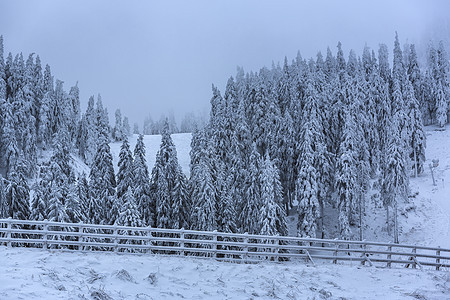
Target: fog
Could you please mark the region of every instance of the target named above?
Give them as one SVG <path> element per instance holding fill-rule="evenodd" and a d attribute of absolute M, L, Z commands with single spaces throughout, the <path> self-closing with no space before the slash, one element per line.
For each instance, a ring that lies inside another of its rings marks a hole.
<path fill-rule="evenodd" d="M 155 120 L 163 113 L 173 110 L 179 122 L 182 115 L 187 112 L 208 111 L 212 82 L 223 92 L 227 79 L 236 73 L 236 66 L 242 66 L 246 71 L 257 70 L 264 66 L 269 66 L 287 57 L 292 60 L 299 50 L 304 58 L 314 57 L 320 49 L 324 54 L 328 45 L 335 54 L 338 41 L 342 42 L 345 54 L 352 48 L 360 55 L 365 44 L 377 51 L 379 43 L 387 43 L 391 53 L 396 30 L 402 43 L 415 43 L 423 50 L 430 38 L 450 41 L 449 19 L 450 1 L 391 1 L 335 1 L 233 1 L 63 1 L 59 0 L 33 1 L 0 1 L 0 35 L 4 36 L 5 52 L 38 53 L 42 62 L 51 65 L 54 77 L 64 80 L 66 89 L 78 82 L 83 111 L 90 96 L 100 93 L 112 119 L 115 108 L 121 108 L 122 114 L 129 117 L 131 123 L 138 122 L 141 126 L 145 116 L 151 114 Z"/>

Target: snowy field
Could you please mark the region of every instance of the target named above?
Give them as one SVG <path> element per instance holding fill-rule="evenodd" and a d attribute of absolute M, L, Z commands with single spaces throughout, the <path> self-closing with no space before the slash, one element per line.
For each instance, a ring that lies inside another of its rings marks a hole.
<path fill-rule="evenodd" d="M 212 260 L 148 255 L 119 255 L 111 253 L 84 253 L 54 252 L 35 249 L 8 249 L 0 246 L 0 299 L 236 299 L 450 299 L 450 271 L 413 270 L 397 266 L 391 269 L 377 268 L 348 263 L 343 265 L 323 264 L 314 267 L 304 262 L 264 263 L 252 265 L 225 263 Z M 427 138 L 426 164 L 425 173 L 416 178 L 410 178 L 411 196 L 405 203 L 399 203 L 400 243 L 437 246 L 450 248 L 450 127 L 445 131 L 435 131 L 433 126 L 426 128 Z M 380 205 L 376 188 L 367 197 L 368 204 L 364 239 L 391 242 L 392 238 L 387 235 L 384 210 L 376 207 Z M 179 162 L 185 174 L 189 175 L 190 134 L 173 134 L 173 139 L 177 149 Z M 149 172 L 153 166 L 160 143 L 160 136 L 144 136 Z M 439 159 L 439 165 L 434 172 L 437 186 L 433 186 L 429 165 L 432 159 Z M 121 143 L 112 143 L 111 148 L 116 168 Z M 75 159 L 76 170 L 88 172 L 88 168 L 82 163 Z M 129 139 L 132 151 L 138 136 Z"/>
<path fill-rule="evenodd" d="M 36 249 L 8 249 L 0 246 L 0 299 L 450 299 L 450 272 L 427 271 L 399 268 L 387 269 L 366 267 L 355 264 L 337 265 L 327 264 L 314 267 L 301 262 L 273 263 L 263 263 L 250 265 L 219 262 L 213 260 L 149 255 L 119 255 L 111 253 L 77 253 L 44 251 Z"/>

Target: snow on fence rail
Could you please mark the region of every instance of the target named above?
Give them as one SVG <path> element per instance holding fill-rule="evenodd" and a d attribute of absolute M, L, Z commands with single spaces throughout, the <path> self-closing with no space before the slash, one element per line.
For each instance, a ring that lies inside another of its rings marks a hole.
<path fill-rule="evenodd" d="M 148 227 L 128 227 L 124 226 L 20 220 L 10 219 L 0 219 L 0 245 L 5 245 L 9 247 L 34 247 L 48 249 L 62 249 L 80 251 L 102 251 L 140 253 L 172 254 L 186 256 L 204 256 L 222 260 L 246 262 L 257 262 L 262 260 L 283 261 L 297 259 L 305 259 L 314 263 L 315 260 L 328 260 L 336 264 L 339 261 L 352 261 L 371 265 L 391 267 L 392 264 L 400 264 L 406 267 L 419 268 L 430 266 L 438 270 L 450 268 L 450 249 L 434 247 L 374 242 L 302 238 L 282 236 L 270 236 L 175 229 L 167 229 Z"/>

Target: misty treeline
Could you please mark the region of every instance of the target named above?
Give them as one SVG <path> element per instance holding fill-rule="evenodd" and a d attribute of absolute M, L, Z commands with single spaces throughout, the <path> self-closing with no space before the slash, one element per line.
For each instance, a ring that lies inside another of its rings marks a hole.
<path fill-rule="evenodd" d="M 159 227 L 287 235 L 287 212 L 298 213 L 298 236 L 331 237 L 338 225 L 337 236 L 347 239 L 362 235 L 366 205 L 366 194 L 374 181 L 379 189 L 383 206 L 387 213 L 387 229 L 394 227 L 394 235 L 397 242 L 397 202 L 407 198 L 409 177 L 423 173 L 425 154 L 425 136 L 423 124 L 435 124 L 442 128 L 447 122 L 449 96 L 448 61 L 442 42 L 436 47 L 430 44 L 427 64 L 420 67 L 414 45 L 406 45 L 402 50 L 396 35 L 391 69 L 387 45 L 380 45 L 377 53 L 366 46 L 360 58 L 352 50 L 346 59 L 339 42 L 335 56 L 328 48 L 326 58 L 319 52 L 316 59 L 305 60 L 299 55 L 290 63 L 285 59 L 283 66 L 262 69 L 257 73 L 246 73 L 239 67 L 235 78 L 230 77 L 223 96 L 214 85 L 209 122 L 205 126 L 194 131 L 191 144 L 190 178 L 186 177 L 178 164 L 176 150 L 170 135 L 175 123 L 166 118 L 159 127 L 162 137 L 155 164 L 150 173 L 145 160 L 145 146 L 141 134 L 132 153 L 127 140 L 130 130 L 127 120 L 116 110 L 115 126 L 111 128 L 108 123 L 108 114 L 99 97 L 95 106 L 94 97 L 90 98 L 86 112 L 80 117 L 78 89 L 75 85 L 67 94 L 58 80 L 54 83 L 48 65 L 42 73 L 39 57 L 30 56 L 25 64 L 20 53 L 13 59 L 11 53 L 4 62 L 2 46 L 0 52 L 1 166 L 6 178 L 0 178 L 0 216 L 27 219 Z M 115 175 L 109 144 L 110 140 L 123 141 L 119 156 L 118 171 Z M 76 176 L 71 161 L 76 154 L 90 166 L 90 173 Z M 52 154 L 47 161 L 37 165 L 37 155 L 48 152 Z"/>
<path fill-rule="evenodd" d="M 165 121 L 167 119 L 169 126 L 169 131 L 172 133 L 192 133 L 196 129 L 203 128 L 207 123 L 207 116 L 201 113 L 197 113 L 190 112 L 185 114 L 181 121 L 179 127 L 172 111 L 167 116 L 162 114 L 158 120 L 154 121 L 151 115 L 149 115 L 144 119 L 143 128 L 141 132 L 139 126 L 136 122 L 133 127 L 133 134 L 155 135 L 162 134 Z"/>

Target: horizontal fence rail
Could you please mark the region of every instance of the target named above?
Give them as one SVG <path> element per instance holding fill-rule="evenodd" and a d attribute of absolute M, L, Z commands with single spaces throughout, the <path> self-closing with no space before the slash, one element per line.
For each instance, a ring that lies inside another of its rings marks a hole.
<path fill-rule="evenodd" d="M 244 262 L 258 262 L 263 260 L 278 261 L 283 261 L 299 259 L 307 260 L 313 263 L 318 260 L 327 260 L 336 264 L 341 261 L 348 261 L 377 266 L 390 267 L 394 264 L 399 264 L 405 267 L 417 268 L 432 267 L 438 270 L 450 270 L 450 249 L 412 245 L 359 241 L 338 240 L 258 235 L 201 231 L 178 229 L 167 229 L 148 227 L 134 227 L 77 223 L 20 220 L 10 219 L 0 219 L 0 245 L 5 245 L 9 247 L 31 247 L 47 249 L 61 249 L 79 251 L 107 251 L 116 252 L 170 254 L 185 256 L 197 256 L 210 257 L 221 260 Z"/>

